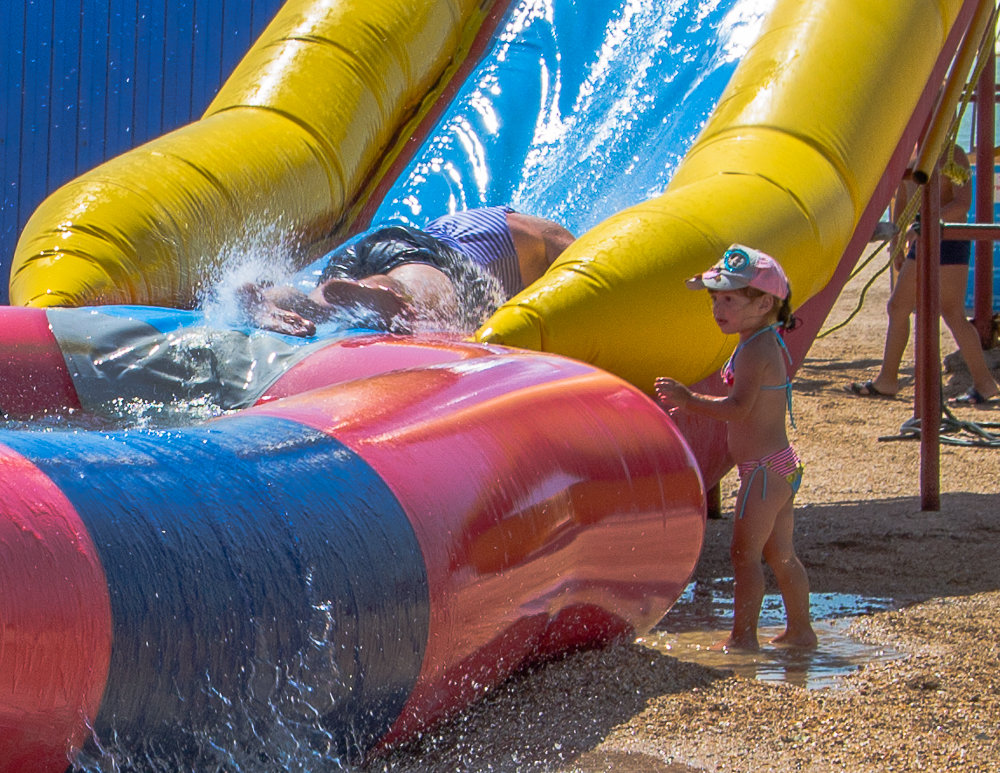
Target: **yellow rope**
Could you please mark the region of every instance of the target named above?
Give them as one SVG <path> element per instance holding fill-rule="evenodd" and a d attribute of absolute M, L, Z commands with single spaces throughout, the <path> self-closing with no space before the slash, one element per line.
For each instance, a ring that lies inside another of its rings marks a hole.
<path fill-rule="evenodd" d="M 854 310 L 842 321 L 818 333 L 816 339 L 823 338 L 848 325 L 860 312 L 864 305 L 868 291 L 874 283 L 892 264 L 891 257 L 882 267 L 877 270 L 861 289 L 858 302 Z M 852 273 L 848 281 L 858 275 L 890 241 L 886 240 Z"/>

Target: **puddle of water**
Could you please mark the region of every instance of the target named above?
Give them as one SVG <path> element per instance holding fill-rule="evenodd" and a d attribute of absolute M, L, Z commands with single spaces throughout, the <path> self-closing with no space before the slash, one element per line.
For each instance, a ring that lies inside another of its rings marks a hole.
<path fill-rule="evenodd" d="M 758 652 L 712 651 L 710 647 L 728 636 L 733 607 L 732 578 L 722 578 L 708 582 L 691 583 L 658 627 L 637 641 L 644 645 L 684 661 L 732 671 L 738 676 L 774 682 L 782 681 L 808 689 L 837 687 L 839 678 L 869 663 L 899 659 L 903 654 L 886 647 L 865 644 L 847 634 L 851 617 L 898 608 L 892 599 L 841 594 L 812 594 L 810 600 L 815 629 L 819 639 L 819 646 L 811 651 L 768 646 L 766 642 L 784 630 L 784 610 L 780 596 L 773 594 L 764 597 L 758 633 L 763 648 Z"/>
<path fill-rule="evenodd" d="M 678 632 L 698 630 L 713 626 L 728 628 L 733 612 L 733 577 L 726 577 L 690 583 L 669 612 L 657 626 L 658 630 Z M 823 620 L 857 616 L 900 608 L 893 599 L 882 597 L 866 597 L 852 594 L 830 593 L 811 593 L 810 598 L 811 612 L 814 620 Z M 763 600 L 759 625 L 763 627 L 784 626 L 784 608 L 780 595 L 768 593 Z"/>

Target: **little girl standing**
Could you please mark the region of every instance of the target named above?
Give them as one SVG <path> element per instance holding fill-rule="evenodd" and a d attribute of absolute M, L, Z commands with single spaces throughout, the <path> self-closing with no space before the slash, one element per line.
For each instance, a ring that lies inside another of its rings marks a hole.
<path fill-rule="evenodd" d="M 724 397 L 694 393 L 675 379 L 658 377 L 654 386 L 660 402 L 727 423 L 728 450 L 739 471 L 740 482 L 731 547 L 735 584 L 734 615 L 731 635 L 716 647 L 759 650 L 757 626 L 766 585 L 761 559 L 773 570 L 784 602 L 787 622 L 785 631 L 772 642 L 797 647 L 814 647 L 818 640 L 811 626 L 808 576 L 793 547 L 793 500 L 801 482 L 803 467 L 786 434 L 786 415 L 791 403 L 791 385 L 785 364 L 790 357 L 779 332 L 795 323 L 790 310 L 790 286 L 778 261 L 758 250 L 733 244 L 714 267 L 686 281 L 689 289 L 709 289 L 714 319 L 724 334 L 739 334 L 739 343 L 721 372 L 729 393 Z"/>

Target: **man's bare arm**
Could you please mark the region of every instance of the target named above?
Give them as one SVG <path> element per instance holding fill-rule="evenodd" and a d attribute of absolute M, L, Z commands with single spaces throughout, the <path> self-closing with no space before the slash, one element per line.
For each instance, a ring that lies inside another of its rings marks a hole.
<path fill-rule="evenodd" d="M 307 295 L 289 286 L 267 287 L 252 283 L 248 283 L 239 288 L 237 295 L 243 312 L 256 327 L 280 333 L 302 337 L 313 336 L 316 331 L 316 322 L 329 318 L 330 311 L 311 300 Z"/>

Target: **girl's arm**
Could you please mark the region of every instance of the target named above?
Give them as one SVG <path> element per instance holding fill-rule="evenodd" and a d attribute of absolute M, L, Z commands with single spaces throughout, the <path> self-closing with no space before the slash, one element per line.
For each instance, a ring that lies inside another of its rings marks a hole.
<path fill-rule="evenodd" d="M 717 396 L 693 392 L 688 387 L 669 377 L 656 378 L 655 390 L 660 402 L 723 422 L 737 422 L 745 420 L 750 414 L 759 395 L 763 379 L 766 360 L 761 356 L 766 353 L 759 344 L 769 342 L 763 340 L 751 341 L 738 355 L 734 365 L 736 372 L 734 382 L 726 396 Z"/>

